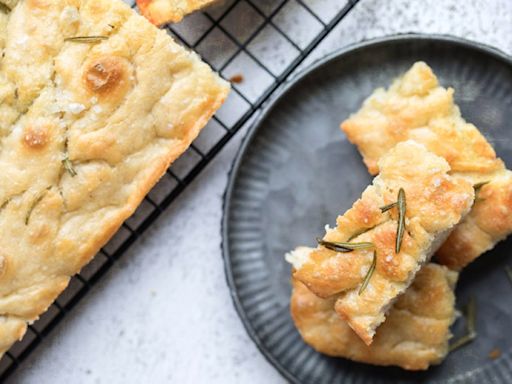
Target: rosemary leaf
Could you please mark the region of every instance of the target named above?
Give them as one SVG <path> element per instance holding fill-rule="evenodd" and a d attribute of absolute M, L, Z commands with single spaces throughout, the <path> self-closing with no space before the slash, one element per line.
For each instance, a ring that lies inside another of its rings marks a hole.
<path fill-rule="evenodd" d="M 37 205 L 43 199 L 47 192 L 49 190 L 47 189 L 41 193 L 33 202 L 29 209 L 25 218 L 25 225 L 28 225 L 32 213 L 34 209 Z"/>
<path fill-rule="evenodd" d="M 463 336 L 454 342 L 449 346 L 449 352 L 452 352 L 468 344 L 473 341 L 476 337 L 476 335 L 474 334 L 468 334 Z"/>
<path fill-rule="evenodd" d="M 369 242 L 349 243 L 351 242 L 331 242 L 327 241 L 317 238 L 318 244 L 323 246 L 328 249 L 338 252 L 352 252 L 353 250 L 364 249 L 374 248 L 375 247 L 373 243 Z"/>
<path fill-rule="evenodd" d="M 73 167 L 72 163 L 69 158 L 67 152 L 65 156 L 65 157 L 62 161 L 62 163 L 67 172 L 73 177 L 75 177 L 77 174 Z"/>
<path fill-rule="evenodd" d="M 467 334 L 463 336 L 450 345 L 449 350 L 451 352 L 462 347 L 471 342 L 477 337 L 476 328 L 476 302 L 473 296 L 467 305 L 465 309 L 466 324 Z"/>
<path fill-rule="evenodd" d="M 8 199 L 2 203 L 1 207 L 0 205 L 0 210 L 2 210 L 9 204 L 10 200 L 10 198 Z"/>
<path fill-rule="evenodd" d="M 83 43 L 88 44 L 96 44 L 108 39 L 108 36 L 103 36 L 97 35 L 99 36 L 78 36 L 65 38 L 64 41 L 67 42 Z"/>
<path fill-rule="evenodd" d="M 351 235 L 347 241 L 348 242 L 349 242 L 355 238 L 375 228 L 377 226 L 372 226 L 374 227 L 367 228 L 359 232 L 354 233 L 352 236 Z"/>
<path fill-rule="evenodd" d="M 474 298 L 475 297 L 471 297 L 466 309 L 467 323 L 467 327 L 469 335 L 474 334 L 476 337 L 476 302 Z"/>
<path fill-rule="evenodd" d="M 398 202 L 394 202 L 392 203 L 391 203 L 380 208 L 381 212 L 384 213 L 393 208 L 397 206 L 398 204 Z"/>
<path fill-rule="evenodd" d="M 475 194 L 478 193 L 481 188 L 485 185 L 490 183 L 490 181 L 483 181 L 485 182 L 480 182 L 474 185 L 473 186 L 475 193 Z"/>
<path fill-rule="evenodd" d="M 511 283 L 512 283 L 512 268 L 509 266 L 505 266 L 505 271 Z"/>
<path fill-rule="evenodd" d="M 398 199 L 397 203 L 398 205 L 398 212 L 399 214 L 396 241 L 395 248 L 396 255 L 400 252 L 402 242 L 405 230 L 406 206 L 406 200 L 405 191 L 401 187 L 398 194 Z"/>
<path fill-rule="evenodd" d="M 375 250 L 373 253 L 373 260 L 371 265 L 364 279 L 363 283 L 360 288 L 358 294 L 361 295 L 367 287 L 372 276 L 376 268 L 377 260 L 377 254 Z"/>

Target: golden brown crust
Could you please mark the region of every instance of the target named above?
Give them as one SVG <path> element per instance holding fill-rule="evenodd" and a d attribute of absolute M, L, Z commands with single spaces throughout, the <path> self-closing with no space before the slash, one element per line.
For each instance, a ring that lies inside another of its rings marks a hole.
<path fill-rule="evenodd" d="M 343 243 L 352 237 L 354 242 L 372 242 L 375 246 L 377 261 L 375 270 L 366 289 L 359 295 L 359 291 L 373 259 L 373 249 L 358 250 L 348 253 L 338 253 L 319 246 L 305 257 L 289 258 L 295 266 L 294 277 L 305 284 L 315 294 L 324 298 L 341 293 L 336 302 L 336 310 L 368 345 L 371 341 L 376 328 L 384 321 L 387 308 L 409 286 L 420 267 L 427 262 L 448 233 L 470 209 L 474 198 L 473 186 L 468 181 L 448 176 L 449 167 L 445 160 L 427 151 L 424 146 L 411 141 L 407 141 L 397 145 L 380 160 L 381 173 L 363 193 L 362 197 L 343 216 L 337 217 L 337 228 L 328 230 L 323 240 Z M 399 188 L 404 188 L 407 202 L 406 228 L 400 253 L 394 253 L 397 228 L 397 213 L 395 208 L 382 214 L 380 207 L 396 201 Z"/>
<path fill-rule="evenodd" d="M 458 271 L 485 252 L 492 249 L 497 242 L 506 238 L 512 231 L 512 171 L 505 170 L 492 177 L 490 182 L 482 187 L 477 193 L 475 203 L 472 210 L 450 235 L 447 240 L 436 253 L 436 258 L 440 263 Z"/>
<path fill-rule="evenodd" d="M 418 274 L 412 285 L 408 289 L 397 301 L 390 311 L 386 321 L 378 330 L 372 345 L 368 347 L 350 327 L 346 322 L 341 319 L 333 309 L 337 297 L 321 299 L 308 290 L 306 286 L 294 278 L 291 302 L 291 313 L 295 324 L 305 342 L 321 353 L 336 357 L 342 357 L 361 362 L 379 365 L 395 365 L 410 370 L 425 370 L 432 364 L 439 364 L 448 352 L 448 341 L 451 335 L 449 329 L 455 314 L 454 307 L 455 301 L 453 290 L 458 274 L 436 264 L 427 264 Z"/>
<path fill-rule="evenodd" d="M 171 22 L 176 23 L 182 20 L 184 16 L 219 1 L 220 0 L 137 0 L 137 4 L 142 14 L 151 22 L 156 25 L 162 25 Z"/>
<path fill-rule="evenodd" d="M 2 148 L 0 158 L 3 171 L 0 175 L 0 309 L 0 353 L 23 334 L 26 324 L 35 320 L 67 285 L 70 277 L 89 261 L 133 212 L 143 198 L 171 164 L 189 145 L 226 97 L 229 87 L 193 54 L 179 47 L 164 31 L 160 31 L 119 0 L 86 1 L 76 0 L 26 0 L 18 3 L 9 16 L 6 27 L 7 37 L 0 69 L 0 96 L 3 102 L 0 114 Z M 109 36 L 98 44 L 83 44 L 65 41 L 66 37 L 92 35 Z"/>
<path fill-rule="evenodd" d="M 453 89 L 439 86 L 438 81 L 430 67 L 422 62 L 418 62 L 402 77 L 395 81 L 388 90 L 379 88 L 366 100 L 360 110 L 342 123 L 341 127 L 350 141 L 358 147 L 371 173 L 375 174 L 379 171 L 377 164 L 380 158 L 398 142 L 412 139 L 423 144 L 431 151 L 447 160 L 453 172 L 493 172 L 503 168 L 503 163 L 498 159 L 492 147 L 481 134 L 475 126 L 464 121 L 453 101 Z"/>
<path fill-rule="evenodd" d="M 491 181 L 484 189 L 489 197 L 478 201 L 474 209 L 452 233 L 437 255 L 439 261 L 455 269 L 460 269 L 484 252 L 493 248 L 495 244 L 512 232 L 510 191 L 512 187 L 512 178 L 502 162 L 496 155 L 492 147 L 474 125 L 468 123 L 461 117 L 460 112 L 453 100 L 453 89 L 441 87 L 433 71 L 424 62 L 418 62 L 400 78 L 394 82 L 388 90 L 378 89 L 365 101 L 361 109 L 340 125 L 350 141 L 358 147 L 370 172 L 375 175 L 379 170 L 377 164 L 379 159 L 398 142 L 412 139 L 425 145 L 429 150 L 446 159 L 451 167 L 451 174 L 463 177 L 474 184 L 485 181 Z"/>

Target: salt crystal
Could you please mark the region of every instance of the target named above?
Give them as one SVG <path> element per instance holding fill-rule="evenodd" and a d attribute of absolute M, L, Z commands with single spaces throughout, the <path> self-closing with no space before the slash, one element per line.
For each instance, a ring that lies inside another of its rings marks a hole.
<path fill-rule="evenodd" d="M 85 106 L 83 104 L 77 103 L 71 103 L 67 105 L 67 111 L 73 114 L 78 114 L 85 110 Z"/>

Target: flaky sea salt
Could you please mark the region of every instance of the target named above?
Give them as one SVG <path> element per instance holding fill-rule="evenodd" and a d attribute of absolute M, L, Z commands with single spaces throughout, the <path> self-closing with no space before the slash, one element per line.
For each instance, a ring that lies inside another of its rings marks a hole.
<path fill-rule="evenodd" d="M 77 103 L 71 103 L 67 105 L 66 110 L 71 113 L 74 114 L 78 114 L 85 110 L 85 106 L 83 104 Z"/>

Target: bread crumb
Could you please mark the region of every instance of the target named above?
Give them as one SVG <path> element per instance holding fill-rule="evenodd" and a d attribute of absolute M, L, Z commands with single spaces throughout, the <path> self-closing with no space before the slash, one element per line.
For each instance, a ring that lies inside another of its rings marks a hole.
<path fill-rule="evenodd" d="M 244 80 L 244 78 L 242 74 L 236 74 L 232 76 L 231 76 L 229 80 L 232 83 L 239 84 L 243 82 Z"/>
<path fill-rule="evenodd" d="M 494 348 L 489 354 L 489 359 L 490 357 L 493 361 L 501 356 L 501 350 L 498 348 Z"/>

